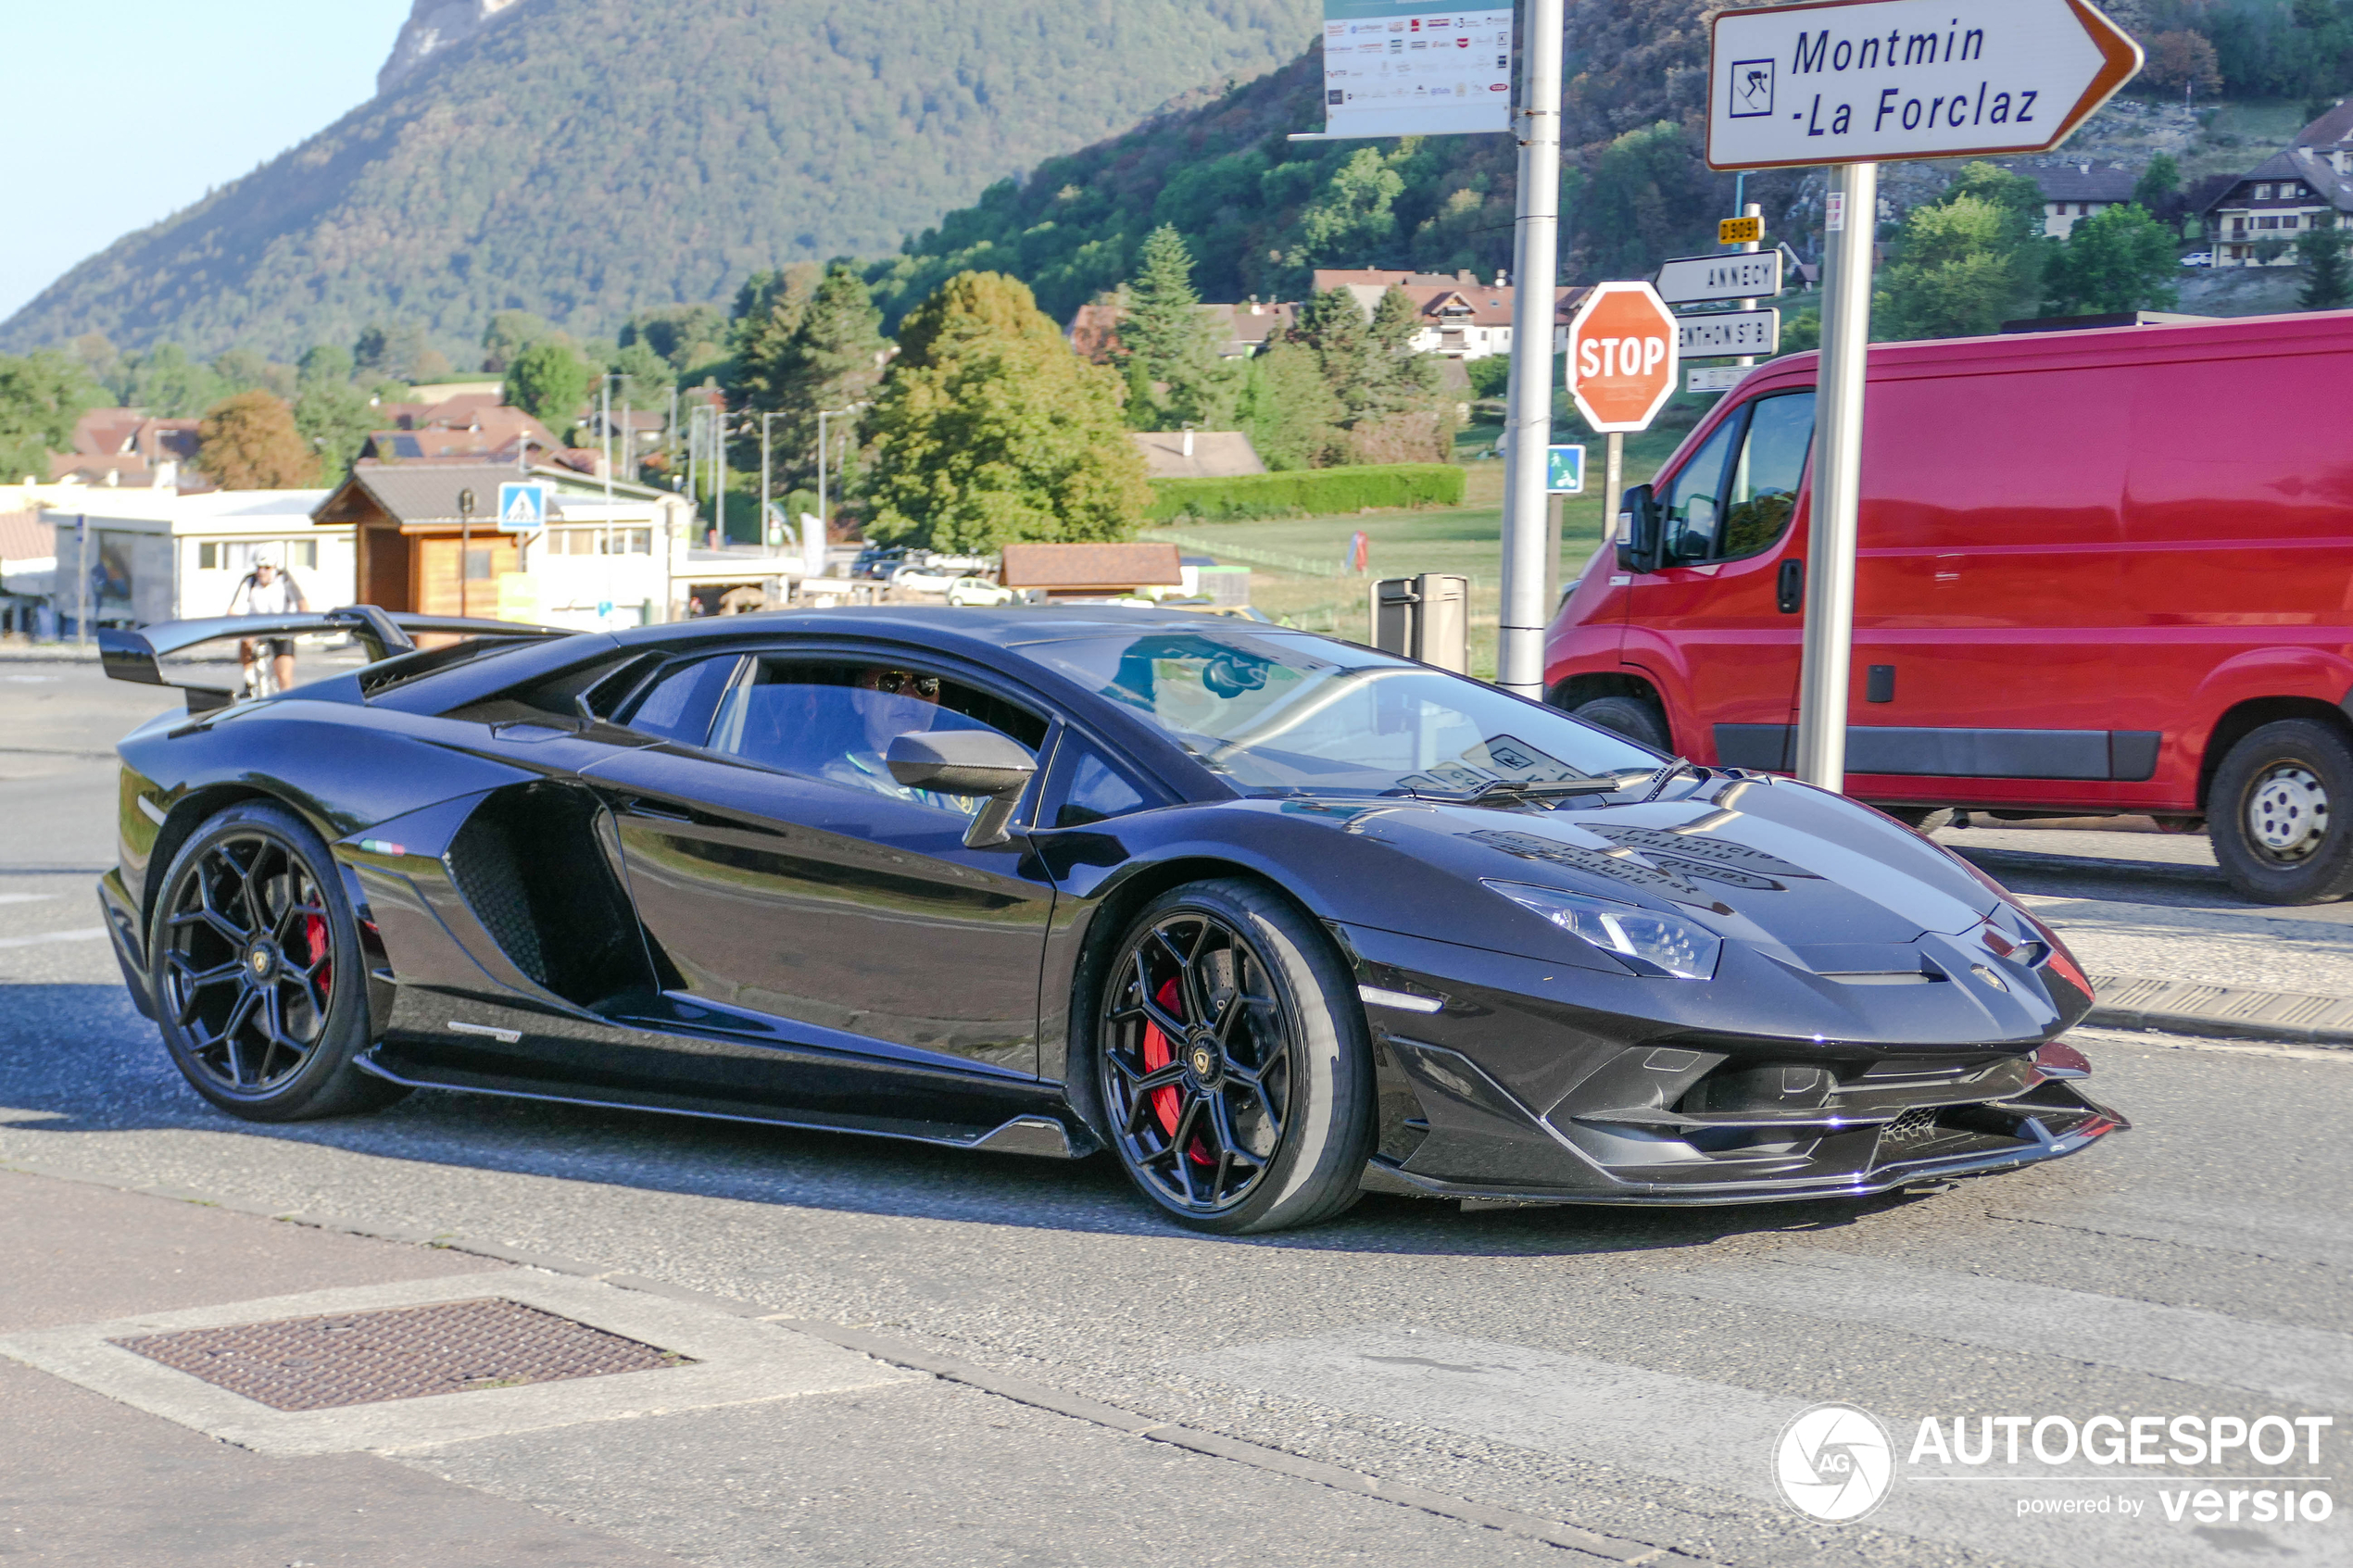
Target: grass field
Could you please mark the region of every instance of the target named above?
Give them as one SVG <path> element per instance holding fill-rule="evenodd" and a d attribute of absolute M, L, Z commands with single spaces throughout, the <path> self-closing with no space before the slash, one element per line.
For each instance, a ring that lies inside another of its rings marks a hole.
<path fill-rule="evenodd" d="M 1360 641 L 1367 638 L 1366 591 L 1372 580 L 1429 572 L 1459 573 L 1471 579 L 1470 672 L 1490 679 L 1494 675 L 1500 598 L 1501 517 L 1505 465 L 1492 458 L 1469 462 L 1465 505 L 1223 523 L 1194 523 L 1145 531 L 1143 537 L 1179 540 L 1187 553 L 1219 554 L 1219 548 L 1289 558 L 1288 570 L 1237 556 L 1230 558 L 1252 567 L 1253 606 L 1289 623 Z M 1588 494 L 1568 498 L 1564 512 L 1562 577 L 1566 583 L 1591 555 L 1604 535 L 1601 439 L 1588 440 Z M 1645 482 L 1672 452 L 1685 433 L 1678 430 L 1646 432 L 1627 438 L 1626 483 Z M 1369 571 L 1362 575 L 1343 570 L 1352 535 L 1360 530 L 1368 536 Z M 1466 433 L 1465 449 L 1491 445 L 1497 432 L 1490 425 Z M 1328 562 L 1327 575 L 1303 570 L 1306 562 Z"/>

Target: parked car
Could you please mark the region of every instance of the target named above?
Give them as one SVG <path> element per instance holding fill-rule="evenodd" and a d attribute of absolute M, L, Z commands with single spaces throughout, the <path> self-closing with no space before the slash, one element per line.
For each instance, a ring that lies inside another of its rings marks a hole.
<path fill-rule="evenodd" d="M 2202 251 L 2186 254 L 2180 258 L 2180 266 L 2195 268 L 2210 268 L 2213 264 L 2213 257 L 2211 251 Z"/>
<path fill-rule="evenodd" d="M 854 579 L 888 580 L 908 557 L 907 546 L 887 546 L 868 545 L 861 549 L 852 565 L 849 575 Z"/>
<path fill-rule="evenodd" d="M 1919 826 L 1950 807 L 2026 814 L 2151 813 L 2180 826 L 2205 818 L 2222 870 L 2248 898 L 2289 905 L 2353 894 L 2353 463 L 2341 428 L 2317 414 L 2353 376 L 2353 313 L 2334 312 L 1872 346 L 1869 360 L 1847 759 L 1849 793 Z M 1652 483 L 1628 491 L 1615 559 L 1599 558 L 1566 599 L 1547 639 L 1549 700 L 1646 743 L 1705 762 L 1784 770 L 1791 762 L 1799 670 L 1816 358 L 1808 352 L 1763 365 L 1694 430 Z"/>
<path fill-rule="evenodd" d="M 992 608 L 1014 603 L 1020 596 L 1017 592 L 977 576 L 966 575 L 956 578 L 946 589 L 947 602 L 952 606 Z"/>
<path fill-rule="evenodd" d="M 120 859 L 98 891 L 127 985 L 191 1087 L 229 1115 L 267 1123 L 370 1110 L 420 1087 L 606 1105 L 1068 1160 L 1106 1148 L 1163 1215 L 1213 1233 L 1263 1232 L 1333 1217 L 1367 1190 L 1444 1198 L 1676 1205 L 1854 1197 L 2066 1157 L 2127 1124 L 2086 1092 L 2086 1060 L 2060 1038 L 2094 1005 L 2089 981 L 2048 928 L 1957 858 L 1840 796 L 1788 782 L 1696 768 L 1470 678 L 1299 631 L 1166 609 L 896 607 L 684 621 L 605 634 L 395 615 L 369 608 L 102 631 L 107 674 L 152 684 L 213 678 L 182 653 L 245 637 L 345 631 L 368 643 L 372 662 L 255 703 L 204 687 L 121 742 Z"/>

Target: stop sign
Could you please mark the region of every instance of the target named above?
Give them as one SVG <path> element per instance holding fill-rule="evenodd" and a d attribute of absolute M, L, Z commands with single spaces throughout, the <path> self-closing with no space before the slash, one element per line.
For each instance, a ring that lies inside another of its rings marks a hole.
<path fill-rule="evenodd" d="M 1645 429 L 1675 388 L 1678 365 L 1676 320 L 1652 286 L 1646 282 L 1613 282 L 1597 284 L 1583 301 L 1568 329 L 1567 383 L 1580 413 L 1596 432 L 1632 432 Z"/>

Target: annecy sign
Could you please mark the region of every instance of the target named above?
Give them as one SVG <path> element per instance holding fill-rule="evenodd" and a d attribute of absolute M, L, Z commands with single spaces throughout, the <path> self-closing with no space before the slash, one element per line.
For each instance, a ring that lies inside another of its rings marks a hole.
<path fill-rule="evenodd" d="M 1748 169 L 2044 151 L 2057 144 L 2137 70 L 2141 52 L 2126 33 L 2077 0 L 1841 0 L 1827 4 L 1724 11 L 1715 18 L 1708 154 L 1710 165 Z"/>

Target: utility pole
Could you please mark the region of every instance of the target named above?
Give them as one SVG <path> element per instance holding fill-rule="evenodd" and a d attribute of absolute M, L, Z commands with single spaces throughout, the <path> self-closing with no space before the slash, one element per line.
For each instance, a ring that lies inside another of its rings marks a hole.
<path fill-rule="evenodd" d="M 726 492 L 725 413 L 724 392 L 713 409 L 712 438 L 715 481 L 714 491 L 714 522 L 723 547 L 730 542 L 726 525 L 725 508 Z"/>
<path fill-rule="evenodd" d="M 764 547 L 770 544 L 768 533 L 772 525 L 770 521 L 772 464 L 771 428 L 774 411 L 761 411 L 761 483 L 760 521 L 761 542 Z"/>
<path fill-rule="evenodd" d="M 1507 484 L 1504 512 L 1498 684 L 1517 695 L 1540 699 L 1542 694 L 1546 569 L 1543 554 L 1547 533 L 1547 466 L 1549 447 L 1558 210 L 1563 0 L 1526 0 L 1521 97 L 1516 116 L 1519 136 L 1513 356 L 1508 390 Z"/>
<path fill-rule="evenodd" d="M 1755 311 L 1761 303 L 1757 297 L 1745 297 L 1736 301 L 1735 309 L 1744 312 Z M 1739 216 L 1761 219 L 1761 205 L 1742 203 Z M 1752 240 L 1743 244 L 1739 248 L 1743 253 L 1755 253 L 1760 249 L 1760 241 Z M 1755 356 L 1739 356 L 1735 363 L 1741 367 L 1753 367 L 1755 362 Z M 1744 191 L 1745 171 L 1739 176 L 1737 195 Z"/>
<path fill-rule="evenodd" d="M 90 640 L 89 624 L 94 606 L 94 596 L 91 591 L 89 565 L 90 529 L 87 515 L 77 515 L 77 552 L 76 640 L 79 646 L 86 647 Z"/>

